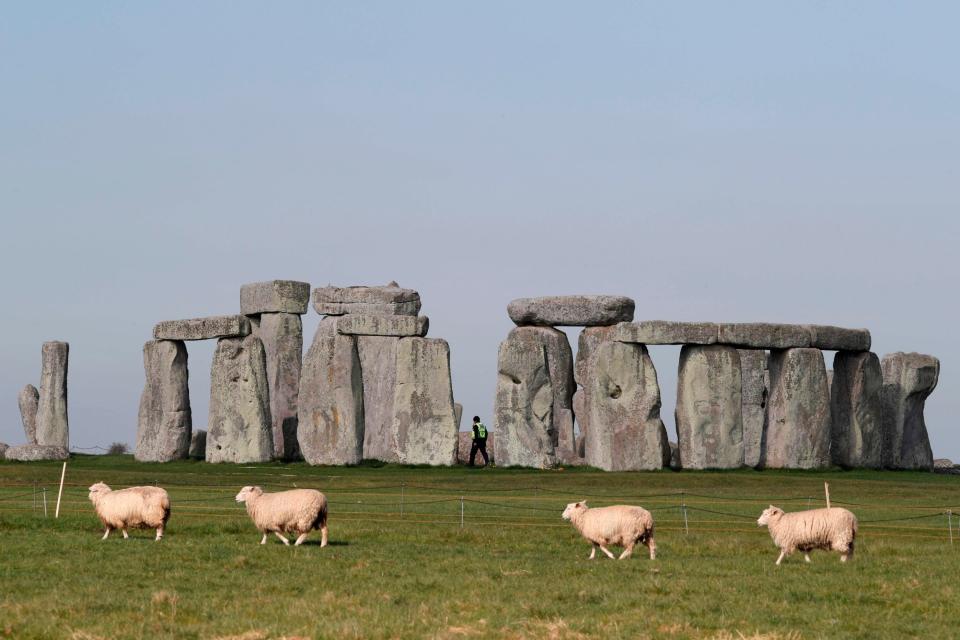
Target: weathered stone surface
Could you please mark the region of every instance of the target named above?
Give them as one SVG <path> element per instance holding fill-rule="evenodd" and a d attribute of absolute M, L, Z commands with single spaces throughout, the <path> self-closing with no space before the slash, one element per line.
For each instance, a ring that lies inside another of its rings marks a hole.
<path fill-rule="evenodd" d="M 768 468 L 823 468 L 830 466 L 830 436 L 831 430 L 830 395 L 822 352 L 811 347 L 771 351 L 769 362 L 769 393 L 761 456 L 761 466 Z"/>
<path fill-rule="evenodd" d="M 181 341 L 147 341 L 143 348 L 145 382 L 139 405 L 135 459 L 144 462 L 164 462 L 186 458 L 189 454 L 192 426 L 188 379 L 188 356 L 185 344 Z"/>
<path fill-rule="evenodd" d="M 741 364 L 737 349 L 723 345 L 686 345 L 681 349 L 677 386 L 676 419 L 680 464 L 683 469 L 721 469 L 740 468 L 744 463 L 744 451 L 742 417 Z"/>
<path fill-rule="evenodd" d="M 211 389 L 206 454 L 206 461 L 213 463 L 228 462 L 243 463 L 265 462 L 271 459 L 273 448 L 272 429 L 265 349 L 259 337 L 253 335 L 242 338 L 222 338 L 218 341 L 211 368 Z"/>
<path fill-rule="evenodd" d="M 22 445 L 10 447 L 5 451 L 5 459 L 14 461 L 68 460 L 69 456 L 69 452 L 67 447 L 52 445 L 26 444 Z"/>
<path fill-rule="evenodd" d="M 738 351 L 741 363 L 741 387 L 744 454 L 744 465 L 751 467 L 758 467 L 761 455 L 761 445 L 768 393 L 767 382 L 767 352 L 763 350 L 742 349 Z"/>
<path fill-rule="evenodd" d="M 363 457 L 364 423 L 363 387 L 356 337 L 338 334 L 336 330 L 337 319 L 332 317 L 321 320 L 312 344 L 303 362 L 299 399 L 299 419 L 298 436 L 301 452 L 308 463 L 331 465 L 358 464 Z"/>
<path fill-rule="evenodd" d="M 394 430 L 397 435 L 397 448 L 400 462 L 407 464 L 455 465 L 458 446 L 449 358 L 449 345 L 445 340 L 414 337 L 400 339 L 397 346 L 397 364 L 394 403 Z"/>
<path fill-rule="evenodd" d="M 454 403 L 455 420 L 459 431 L 462 424 L 462 420 L 463 408 L 462 404 L 455 402 Z"/>
<path fill-rule="evenodd" d="M 472 432 L 468 431 L 458 432 L 458 447 L 457 462 L 460 464 L 469 464 L 470 453 L 472 446 Z M 488 432 L 487 443 L 486 448 L 490 463 L 494 464 L 495 436 L 492 432 Z M 475 464 L 483 465 L 483 460 L 482 455 L 478 452 L 475 459 Z"/>
<path fill-rule="evenodd" d="M 933 467 L 933 457 L 924 417 L 925 401 L 936 387 L 939 379 L 940 363 L 936 357 L 922 354 L 898 352 L 884 356 L 881 363 L 883 378 L 882 400 L 883 406 L 883 430 L 884 434 L 883 463 L 887 468 L 929 470 Z"/>
<path fill-rule="evenodd" d="M 286 313 L 302 315 L 306 313 L 310 297 L 310 283 L 287 280 L 273 280 L 261 282 L 245 284 L 241 287 L 240 298 L 241 313 L 245 315 L 257 315 L 263 313 Z"/>
<path fill-rule="evenodd" d="M 298 398 L 303 354 L 303 330 L 300 316 L 292 313 L 263 313 L 254 334 L 262 340 L 266 356 L 266 366 L 272 425 L 273 457 L 284 460 L 296 460 L 301 458 L 297 437 L 298 423 Z"/>
<path fill-rule="evenodd" d="M 556 461 L 556 434 L 553 429 L 554 392 L 551 383 L 547 359 L 547 349 L 539 332 L 513 330 L 500 345 L 498 357 L 498 375 L 494 413 L 494 427 L 498 440 L 498 466 L 552 467 Z"/>
<path fill-rule="evenodd" d="M 396 388 L 397 358 L 397 350 L 400 339 L 396 337 L 372 336 L 361 336 L 356 338 L 362 378 L 364 427 L 363 436 L 363 458 L 388 462 L 399 462 L 397 434 L 394 425 L 394 400 Z"/>
<path fill-rule="evenodd" d="M 18 403 L 21 415 L 22 423 L 28 444 L 37 444 L 37 427 L 36 423 L 39 400 L 39 391 L 31 384 L 27 384 L 18 395 Z"/>
<path fill-rule="evenodd" d="M 832 420 L 831 457 L 834 464 L 850 468 L 858 467 L 877 468 L 882 467 L 882 447 L 883 441 L 882 418 L 882 396 L 883 378 L 879 358 L 873 352 L 856 352 L 838 351 L 834 358 L 831 391 L 831 412 Z"/>
<path fill-rule="evenodd" d="M 589 415 L 586 409 L 585 397 L 586 393 L 584 388 L 578 388 L 573 397 L 572 403 L 575 417 L 575 421 L 577 428 L 577 441 L 576 439 L 577 454 L 580 458 L 584 456 L 583 443 L 583 439 L 589 427 Z"/>
<path fill-rule="evenodd" d="M 805 325 L 810 334 L 810 347 L 831 351 L 870 351 L 872 339 L 870 332 L 866 329 L 849 329 L 832 326 L 816 325 Z"/>
<path fill-rule="evenodd" d="M 670 469 L 680 469 L 681 467 L 679 451 L 679 447 L 678 443 L 670 441 L 669 443 L 670 449 Z"/>
<path fill-rule="evenodd" d="M 344 288 L 331 286 L 313 289 L 314 310 L 321 315 L 343 315 L 347 314 L 370 315 L 404 315 L 415 316 L 419 313 L 421 306 L 420 294 L 416 291 L 395 286 L 390 285 L 382 287 L 357 286 Z"/>
<path fill-rule="evenodd" d="M 800 348 L 810 346 L 811 337 L 810 332 L 807 328 L 801 325 L 765 323 L 720 323 L 718 327 L 718 343 L 742 347 L 765 349 L 777 349 Z"/>
<path fill-rule="evenodd" d="M 203 460 L 206 456 L 206 448 L 207 434 L 206 430 L 197 429 L 192 431 L 189 453 L 190 458 Z"/>
<path fill-rule="evenodd" d="M 589 425 L 585 437 L 585 459 L 587 464 L 610 471 L 659 469 L 669 465 L 670 451 L 665 427 L 660 417 L 660 392 L 653 363 L 643 345 L 609 341 L 601 343 L 592 357 L 594 361 L 592 375 L 586 386 L 585 402 Z"/>
<path fill-rule="evenodd" d="M 216 316 L 192 319 L 163 321 L 154 326 L 154 340 L 180 340 L 185 341 L 215 339 L 229 337 L 242 337 L 251 334 L 251 325 L 249 319 L 242 315 L 232 315 L 228 316 Z"/>
<path fill-rule="evenodd" d="M 622 296 L 596 295 L 571 295 L 569 296 L 551 296 L 532 298 L 522 298 L 511 301 L 508 306 L 508 315 L 513 322 L 520 326 L 532 325 L 547 326 L 604 326 L 632 320 L 635 306 L 633 299 Z"/>
<path fill-rule="evenodd" d="M 596 347 L 603 342 L 610 340 L 615 330 L 611 325 L 602 327 L 587 327 L 580 332 L 578 339 L 578 347 L 574 371 L 575 382 L 584 387 L 591 378 L 591 368 Z"/>
<path fill-rule="evenodd" d="M 406 337 L 422 337 L 427 335 L 430 320 L 425 316 L 394 315 L 388 316 L 361 315 L 351 314 L 340 317 L 337 327 L 339 333 L 349 335 Z"/>
<path fill-rule="evenodd" d="M 638 322 L 622 323 L 617 325 L 612 337 L 615 341 L 652 345 L 681 345 L 685 344 L 708 345 L 717 343 L 719 327 L 716 323 L 696 322 L 676 322 L 655 320 Z"/>
<path fill-rule="evenodd" d="M 43 343 L 42 350 L 42 368 L 36 422 L 36 441 L 38 445 L 60 447 L 66 451 L 69 447 L 69 434 L 67 400 L 67 382 L 69 346 L 67 342 L 52 341 Z"/>

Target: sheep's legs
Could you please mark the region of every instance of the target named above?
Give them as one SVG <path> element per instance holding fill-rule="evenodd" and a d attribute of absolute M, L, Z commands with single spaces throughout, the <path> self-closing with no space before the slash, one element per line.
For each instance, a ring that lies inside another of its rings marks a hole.
<path fill-rule="evenodd" d="M 618 559 L 622 560 L 632 555 L 633 544 L 628 544 L 625 548 L 621 554 Z"/>
<path fill-rule="evenodd" d="M 159 541 L 163 538 L 164 528 L 162 527 L 158 527 L 157 530 L 156 534 L 155 541 Z"/>
<path fill-rule="evenodd" d="M 615 557 L 607 548 L 602 545 L 598 545 L 601 550 L 602 551 L 611 559 L 615 559 Z"/>
<path fill-rule="evenodd" d="M 274 533 L 285 545 L 289 546 L 289 540 L 283 536 L 280 532 L 276 531 Z"/>
<path fill-rule="evenodd" d="M 846 562 L 848 558 L 848 554 L 844 553 L 845 554 L 842 554 L 840 558 L 841 562 Z"/>
<path fill-rule="evenodd" d="M 101 540 L 106 540 L 110 533 L 112 529 L 110 527 L 106 527 L 106 530 Z"/>
<path fill-rule="evenodd" d="M 652 536 L 646 539 L 646 544 L 649 550 L 650 559 L 655 561 L 656 557 L 656 546 L 654 538 Z"/>
<path fill-rule="evenodd" d="M 786 552 L 782 551 L 781 551 L 780 555 L 777 560 L 775 564 L 780 565 L 782 561 L 786 554 Z"/>
<path fill-rule="evenodd" d="M 328 529 L 325 523 L 321 528 L 321 548 L 328 546 Z"/>
<path fill-rule="evenodd" d="M 299 535 L 294 544 L 294 546 L 298 546 L 301 545 L 306 538 L 308 534 L 309 533 L 303 533 Z"/>
<path fill-rule="evenodd" d="M 262 545 L 266 544 L 268 533 L 264 533 L 262 539 L 260 543 Z"/>
<path fill-rule="evenodd" d="M 129 537 L 127 530 L 124 528 L 122 529 L 121 529 L 123 536 L 124 539 L 128 539 Z"/>
<path fill-rule="evenodd" d="M 810 563 L 811 561 L 809 553 L 805 552 L 804 554 L 804 558 L 806 563 Z"/>
<path fill-rule="evenodd" d="M 597 546 L 595 543 L 592 547 L 591 552 L 588 558 L 589 559 L 591 560 L 595 558 L 596 548 L 597 550 Z"/>

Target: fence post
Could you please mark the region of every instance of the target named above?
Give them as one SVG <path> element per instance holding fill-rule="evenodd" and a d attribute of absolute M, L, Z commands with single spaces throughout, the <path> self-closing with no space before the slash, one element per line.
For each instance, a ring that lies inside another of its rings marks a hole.
<path fill-rule="evenodd" d="M 831 508 L 831 503 L 830 499 L 829 486 L 827 482 L 824 482 L 825 495 L 826 501 L 826 505 L 828 509 Z"/>
<path fill-rule="evenodd" d="M 460 501 L 460 528 L 464 528 L 464 498 L 461 494 Z"/>
<path fill-rule="evenodd" d="M 44 513 L 44 518 L 48 517 L 48 516 L 46 493 L 47 490 L 45 486 L 42 490 L 43 503 Z"/>
<path fill-rule="evenodd" d="M 689 533 L 687 511 L 685 503 L 685 494 L 683 490 L 681 490 L 681 510 L 684 520 L 684 531 L 686 536 Z"/>
<path fill-rule="evenodd" d="M 405 482 L 401 482 L 401 494 L 400 513 L 401 519 L 404 515 L 404 500 L 405 486 Z"/>
<path fill-rule="evenodd" d="M 61 502 L 66 470 L 67 466 L 67 462 L 64 462 L 63 464 L 61 477 L 55 513 L 55 519 L 59 519 L 59 514 Z"/>
<path fill-rule="evenodd" d="M 951 547 L 954 543 L 953 539 L 952 526 L 952 511 L 948 510 L 946 515 L 948 519 L 948 528 Z"/>

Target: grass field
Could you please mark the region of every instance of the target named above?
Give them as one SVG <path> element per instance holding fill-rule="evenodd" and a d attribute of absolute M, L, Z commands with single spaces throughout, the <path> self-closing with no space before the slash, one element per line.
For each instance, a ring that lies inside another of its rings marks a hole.
<path fill-rule="evenodd" d="M 128 456 L 77 456 L 70 462 L 60 519 L 53 519 L 60 463 L 0 463 L 0 637 L 24 638 L 422 638 L 587 638 L 960 638 L 960 540 L 952 547 L 945 511 L 960 511 L 960 480 L 954 476 L 913 473 L 845 472 L 603 473 L 581 469 L 549 471 L 381 466 L 330 468 L 296 465 L 218 466 L 201 463 L 137 464 Z M 777 552 L 766 530 L 757 528 L 754 520 L 770 502 L 791 510 L 823 505 L 823 481 L 830 481 L 833 504 L 850 508 L 862 521 L 854 561 L 842 566 L 836 554 L 816 553 L 808 566 L 799 554 L 774 567 Z M 322 489 L 330 501 L 331 546 L 320 549 L 318 533 L 301 548 L 287 548 L 273 537 L 265 547 L 234 495 L 246 483 L 274 490 L 296 486 Z M 650 562 L 641 548 L 629 561 L 587 560 L 590 546 L 559 516 L 565 504 L 585 497 L 595 506 L 620 503 L 641 504 L 652 511 L 657 523 L 658 559 Z M 169 490 L 174 511 L 164 541 L 155 544 L 152 532 L 138 531 L 126 542 L 117 533 L 101 543 L 101 528 L 86 497 L 86 487 L 101 479 L 115 488 L 155 483 Z M 35 487 L 47 488 L 48 518 Z"/>

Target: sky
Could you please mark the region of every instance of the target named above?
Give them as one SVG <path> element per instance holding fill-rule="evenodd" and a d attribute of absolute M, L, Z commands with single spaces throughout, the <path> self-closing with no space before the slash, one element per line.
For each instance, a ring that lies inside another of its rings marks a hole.
<path fill-rule="evenodd" d="M 0 442 L 24 442 L 16 396 L 26 383 L 39 384 L 41 343 L 56 339 L 70 342 L 69 399 L 71 442 L 75 449 L 135 441 L 138 403 L 143 384 L 142 348 L 157 321 L 238 312 L 241 284 L 272 279 L 304 280 L 315 286 L 399 283 L 420 292 L 432 335 L 450 341 L 455 399 L 491 424 L 498 344 L 512 328 L 505 306 L 515 297 L 588 293 L 624 294 L 636 299 L 636 319 L 818 323 L 870 328 L 877 354 L 915 350 L 941 359 L 941 383 L 927 402 L 926 418 L 935 456 L 960 460 L 960 397 L 957 282 L 960 269 L 960 38 L 960 5 L 949 2 L 636 2 L 303 2 L 229 2 L 190 3 L 7 3 L 0 11 L 0 267 L 4 299 L 0 361 Z M 206 425 L 213 342 L 188 343 L 195 429 Z M 677 347 L 653 347 L 668 432 L 674 436 Z M 304 318 L 306 348 L 320 319 L 312 310 Z"/>

